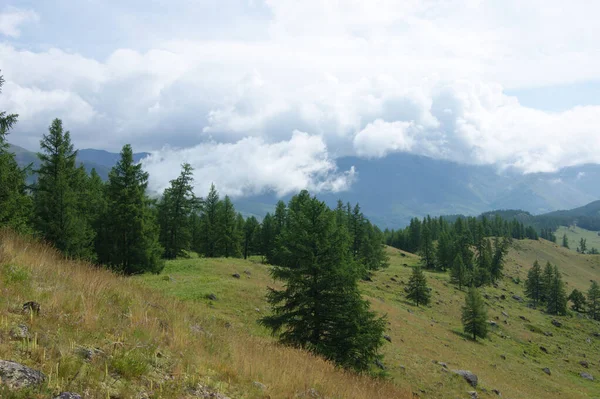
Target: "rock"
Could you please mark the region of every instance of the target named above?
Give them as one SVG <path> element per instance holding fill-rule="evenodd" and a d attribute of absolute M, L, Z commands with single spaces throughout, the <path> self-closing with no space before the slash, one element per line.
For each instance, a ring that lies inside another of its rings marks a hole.
<path fill-rule="evenodd" d="M 217 299 L 216 295 L 212 293 L 207 295 L 207 299 L 214 301 L 218 300 Z"/>
<path fill-rule="evenodd" d="M 521 319 L 527 322 L 530 322 L 530 320 L 525 317 L 521 315 L 519 316 L 520 318 Z"/>
<path fill-rule="evenodd" d="M 551 323 L 555 326 L 558 327 L 562 327 L 562 323 L 555 319 L 552 319 Z"/>
<path fill-rule="evenodd" d="M 594 377 L 588 373 L 583 372 L 583 373 L 580 374 L 581 377 L 587 380 L 594 381 Z"/>
<path fill-rule="evenodd" d="M 372 276 L 366 275 L 368 276 L 364 276 L 362 279 L 362 280 L 367 282 L 371 282 L 373 281 L 371 277 Z"/>
<path fill-rule="evenodd" d="M 88 361 L 90 361 L 97 355 L 103 353 L 100 349 L 96 348 L 79 347 L 78 349 L 77 347 L 76 353 L 84 359 Z"/>
<path fill-rule="evenodd" d="M 244 274 L 248 275 L 246 276 L 251 276 L 251 272 L 248 270 L 244 270 Z"/>
<path fill-rule="evenodd" d="M 582 366 L 582 367 L 587 368 L 589 367 L 589 363 L 587 361 L 583 361 L 583 360 L 578 363 Z"/>
<path fill-rule="evenodd" d="M 468 393 L 472 399 L 477 399 L 478 397 L 478 393 L 475 391 L 469 391 Z"/>
<path fill-rule="evenodd" d="M 506 300 L 506 295 L 502 294 L 500 297 L 501 300 Z"/>
<path fill-rule="evenodd" d="M 31 337 L 27 326 L 22 324 L 10 328 L 12 329 L 9 332 L 9 336 L 13 339 L 27 339 Z"/>
<path fill-rule="evenodd" d="M 474 388 L 476 388 L 478 383 L 478 377 L 470 371 L 466 370 L 453 370 L 452 372 L 461 376 Z"/>
<path fill-rule="evenodd" d="M 10 389 L 19 389 L 38 385 L 44 382 L 46 378 L 42 372 L 35 370 L 15 362 L 0 360 L 0 378 L 1 384 L 5 385 Z"/>
<path fill-rule="evenodd" d="M 82 398 L 79 394 L 68 392 L 63 392 L 58 395 L 59 396 L 54 397 L 54 399 L 82 399 Z"/>
<path fill-rule="evenodd" d="M 443 362 L 437 362 L 437 364 L 441 366 L 445 369 L 448 369 L 447 363 Z"/>
<path fill-rule="evenodd" d="M 497 389 L 492 389 L 492 392 L 498 396 L 502 396 L 500 391 Z"/>
<path fill-rule="evenodd" d="M 382 362 L 378 359 L 376 359 L 374 363 L 375 363 L 376 366 L 382 370 L 386 370 L 386 368 Z"/>
<path fill-rule="evenodd" d="M 41 307 L 40 304 L 34 301 L 30 301 L 25 303 L 24 302 L 22 309 L 23 313 L 29 313 L 31 312 L 37 315 L 39 315 Z"/>
<path fill-rule="evenodd" d="M 310 388 L 305 391 L 296 395 L 296 398 L 302 398 L 317 399 L 322 398 L 321 394 L 314 388 Z"/>
<path fill-rule="evenodd" d="M 210 388 L 206 387 L 207 386 L 198 385 L 196 389 L 191 392 L 192 395 L 203 399 L 230 399 L 230 398 L 220 393 L 216 392 Z"/>
<path fill-rule="evenodd" d="M 520 296 L 516 295 L 513 295 L 512 298 L 519 302 L 522 302 L 523 300 Z"/>
<path fill-rule="evenodd" d="M 588 336 L 588 338 L 586 338 L 586 342 L 587 344 L 591 344 L 591 340 Z"/>
<path fill-rule="evenodd" d="M 600 338 L 600 333 L 598 332 L 594 332 L 593 335 L 595 337 Z"/>
<path fill-rule="evenodd" d="M 255 381 L 254 380 L 253 385 L 259 389 L 264 391 L 265 390 L 267 389 L 266 385 L 262 384 L 261 382 Z"/>
<path fill-rule="evenodd" d="M 508 318 L 510 316 L 504 311 L 501 312 L 501 313 L 504 317 Z"/>
<path fill-rule="evenodd" d="M 502 355 L 499 356 L 504 360 L 506 360 L 506 355 L 502 354 Z"/>
<path fill-rule="evenodd" d="M 384 335 L 383 338 L 389 342 L 391 343 L 392 341 L 391 337 L 388 335 Z"/>
<path fill-rule="evenodd" d="M 547 375 L 551 375 L 551 373 L 550 369 L 546 367 L 547 368 L 543 368 L 542 371 L 544 371 Z"/>
<path fill-rule="evenodd" d="M 541 346 L 539 347 L 541 351 L 547 354 L 548 352 L 547 348 L 543 347 L 545 346 Z"/>
<path fill-rule="evenodd" d="M 239 273 L 236 273 L 232 274 L 232 278 L 233 277 L 237 279 L 241 278 L 240 274 Z"/>
<path fill-rule="evenodd" d="M 547 336 L 552 337 L 553 335 L 553 333 L 551 332 L 546 332 L 548 331 L 544 332 L 544 335 Z"/>
<path fill-rule="evenodd" d="M 496 327 L 498 326 L 496 322 L 492 320 L 488 321 L 488 322 L 491 327 Z"/>
<path fill-rule="evenodd" d="M 397 279 L 393 277 L 391 277 L 390 280 L 394 282 L 397 282 Z"/>

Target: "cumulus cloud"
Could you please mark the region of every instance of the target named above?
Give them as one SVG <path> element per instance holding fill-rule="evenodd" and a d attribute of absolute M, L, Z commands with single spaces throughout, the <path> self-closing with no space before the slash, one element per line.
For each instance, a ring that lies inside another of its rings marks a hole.
<path fill-rule="evenodd" d="M 356 175 L 353 168 L 346 171 L 338 171 L 334 161 L 329 157 L 325 143 L 321 137 L 295 131 L 290 140 L 267 144 L 262 138 L 247 137 L 234 143 L 219 143 L 213 142 L 201 144 L 190 148 L 180 149 L 164 148 L 153 153 L 141 162 L 150 175 L 150 190 L 159 193 L 165 189 L 170 181 L 178 175 L 182 163 L 190 163 L 195 170 L 195 193 L 200 196 L 205 196 L 213 182 L 221 193 L 236 197 L 260 194 L 267 191 L 274 192 L 279 196 L 305 189 L 317 192 L 338 192 L 348 189 Z"/>
<path fill-rule="evenodd" d="M 85 3 L 86 11 L 72 5 L 66 10 L 60 4 L 38 11 L 50 25 L 39 31 L 44 45 L 8 40 L 0 46 L 0 61 L 7 84 L 0 98 L 1 108 L 21 114 L 15 134 L 15 144 L 37 142 L 54 116 L 64 118 L 77 146 L 116 150 L 129 141 L 136 150 L 156 151 L 147 164 L 156 176 L 155 189 L 163 187 L 177 173 L 182 157 L 198 167 L 199 185 L 213 179 L 230 195 L 253 194 L 269 187 L 281 194 L 291 187 L 336 190 L 346 188 L 351 178 L 334 170 L 336 156 L 382 157 L 394 152 L 407 152 L 466 163 L 490 164 L 526 172 L 548 171 L 580 163 L 600 162 L 600 106 L 584 106 L 558 112 L 548 112 L 523 106 L 506 90 L 600 79 L 600 53 L 598 47 L 600 4 L 583 0 L 564 1 L 474 0 L 365 1 L 281 0 L 247 1 L 227 0 L 228 7 L 212 12 L 191 1 L 172 0 L 169 15 L 151 10 L 135 0 L 127 7 L 115 0 Z M 113 46 L 98 53 L 89 41 L 94 35 Z M 273 165 L 284 165 L 279 176 L 253 156 L 252 150 Z M 245 162 L 244 171 L 233 171 L 220 156 Z M 70 39 L 66 40 L 50 27 L 60 22 Z M 80 35 L 81 24 L 95 26 L 85 35 Z M 288 137 L 293 130 L 307 132 L 308 138 L 298 134 Z M 219 173 L 213 164 L 231 173 Z M 241 145 L 252 147 L 245 155 Z"/>
<path fill-rule="evenodd" d="M 20 28 L 21 25 L 28 22 L 35 22 L 39 20 L 39 15 L 35 12 L 31 10 L 25 10 L 13 7 L 8 7 L 0 12 L 0 34 L 3 35 L 16 38 L 20 36 L 21 33 Z"/>

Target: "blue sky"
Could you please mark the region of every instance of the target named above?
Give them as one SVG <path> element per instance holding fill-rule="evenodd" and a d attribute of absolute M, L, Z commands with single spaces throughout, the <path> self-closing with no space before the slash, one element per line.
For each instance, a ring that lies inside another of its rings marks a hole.
<path fill-rule="evenodd" d="M 0 68 L 7 82 L 0 97 L 0 109 L 19 113 L 19 122 L 9 139 L 14 143 L 34 149 L 53 118 L 62 118 L 77 146 L 117 150 L 126 143 L 155 155 L 146 164 L 158 189 L 172 178 L 183 159 L 193 164 L 201 181 L 224 180 L 223 191 L 238 195 L 253 194 L 267 188 L 283 193 L 301 188 L 340 191 L 351 185 L 355 170 L 338 170 L 335 159 L 343 154 L 375 159 L 400 151 L 464 163 L 487 164 L 528 172 L 551 171 L 567 166 L 600 161 L 600 30 L 596 19 L 600 12 L 600 3 L 583 0 L 503 0 L 376 0 L 370 1 L 294 0 L 159 0 L 145 1 L 89 0 L 26 1 L 10 0 L 0 5 Z"/>

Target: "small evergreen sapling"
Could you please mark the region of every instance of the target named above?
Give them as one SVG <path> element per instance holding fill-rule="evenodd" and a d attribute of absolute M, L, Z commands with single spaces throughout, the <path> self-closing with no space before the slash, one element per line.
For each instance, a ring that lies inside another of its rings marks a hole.
<path fill-rule="evenodd" d="M 424 273 L 420 267 L 414 267 L 412 273 L 408 283 L 408 291 L 407 298 L 413 301 L 417 306 L 424 305 L 428 305 L 430 301 L 430 292 Z"/>

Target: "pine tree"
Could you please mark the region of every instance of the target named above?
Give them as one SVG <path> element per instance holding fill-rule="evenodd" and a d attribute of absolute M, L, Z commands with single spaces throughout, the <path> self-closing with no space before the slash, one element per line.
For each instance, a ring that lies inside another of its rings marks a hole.
<path fill-rule="evenodd" d="M 567 299 L 572 302 L 572 309 L 577 312 L 583 312 L 585 308 L 586 300 L 585 295 L 580 291 L 576 289 L 574 289 L 571 293 Z"/>
<path fill-rule="evenodd" d="M 553 272 L 553 277 L 549 286 L 547 290 L 547 313 L 555 315 L 565 315 L 567 311 L 567 298 L 563 282 L 561 276 L 557 267 L 555 265 Z"/>
<path fill-rule="evenodd" d="M 408 283 L 408 289 L 407 298 L 413 301 L 417 306 L 422 305 L 428 305 L 430 301 L 430 293 L 424 273 L 420 267 L 414 267 L 412 273 Z"/>
<path fill-rule="evenodd" d="M 7 226 L 19 232 L 30 232 L 29 219 L 31 211 L 31 199 L 27 192 L 26 178 L 30 167 L 23 169 L 19 167 L 14 154 L 9 151 L 9 146 L 6 140 L 9 131 L 17 122 L 18 115 L 14 114 L 8 114 L 4 111 L 0 111 L 0 227 Z M 4 81 L 2 75 L 0 75 L 0 92 L 1 94 Z"/>
<path fill-rule="evenodd" d="M 587 296 L 588 313 L 589 317 L 595 320 L 600 320 L 600 287 L 596 281 L 592 281 L 590 288 L 588 291 Z"/>
<path fill-rule="evenodd" d="M 269 289 L 268 300 L 273 308 L 273 314 L 260 319 L 260 323 L 270 329 L 283 343 L 303 348 L 320 355 L 344 367 L 360 371 L 367 370 L 379 356 L 378 352 L 383 342 L 382 336 L 386 319 L 376 317 L 369 309 L 368 303 L 361 298 L 357 283 L 360 269 L 352 259 L 347 229 L 336 225 L 336 216 L 325 204 L 303 191 L 289 201 L 287 222 L 284 227 L 276 251 L 285 265 L 272 268 L 272 276 L 285 284 L 283 290 Z"/>
<path fill-rule="evenodd" d="M 534 306 L 537 306 L 543 299 L 545 297 L 544 292 L 544 288 L 542 272 L 541 267 L 536 259 L 534 263 L 532 268 L 528 271 L 528 275 L 525 284 L 525 295 L 533 301 Z"/>
<path fill-rule="evenodd" d="M 107 209 L 104 220 L 107 237 L 107 245 L 99 256 L 101 261 L 116 270 L 128 274 L 137 274 L 147 272 L 160 273 L 164 265 L 161 257 L 163 250 L 159 243 L 159 230 L 154 210 L 150 206 L 151 202 L 146 194 L 146 190 L 148 182 L 148 173 L 144 172 L 141 164 L 135 164 L 133 158 L 133 152 L 130 145 L 125 145 L 122 150 L 120 159 L 110 172 L 107 188 Z"/>
<path fill-rule="evenodd" d="M 241 252 L 240 247 L 242 231 L 238 231 L 237 216 L 234 206 L 229 197 L 226 195 L 218 210 L 218 224 L 217 231 L 220 236 L 218 251 L 218 255 L 221 255 L 225 257 L 241 257 Z"/>
<path fill-rule="evenodd" d="M 243 231 L 244 231 L 243 248 L 243 256 L 245 260 L 250 256 L 259 253 L 259 245 L 260 225 L 257 219 L 253 215 L 245 220 Z"/>
<path fill-rule="evenodd" d="M 170 187 L 166 188 L 158 204 L 158 217 L 160 228 L 160 242 L 164 249 L 164 257 L 168 259 L 174 259 L 179 256 L 185 256 L 185 251 L 191 249 L 192 234 L 191 217 L 192 213 L 197 209 L 199 201 L 195 196 L 193 190 L 193 169 L 190 164 L 184 162 L 180 175 L 175 179 L 170 181 Z"/>
<path fill-rule="evenodd" d="M 61 119 L 55 119 L 50 126 L 48 134 L 44 135 L 40 143 L 42 152 L 38 154 L 41 164 L 36 172 L 38 176 L 34 189 L 33 203 L 35 228 L 41 233 L 42 237 L 68 256 L 93 260 L 95 256 L 93 248 L 95 233 L 83 212 L 85 206 L 83 202 L 87 176 L 83 168 L 76 168 L 76 158 L 77 154 L 72 145 L 69 131 L 64 132 Z"/>
<path fill-rule="evenodd" d="M 479 292 L 475 287 L 470 287 L 466 295 L 464 307 L 462 309 L 462 322 L 465 333 L 473 337 L 473 341 L 477 339 L 477 337 L 484 338 L 487 336 L 488 327 L 487 320 L 487 312 L 482 298 Z"/>
<path fill-rule="evenodd" d="M 566 232 L 563 236 L 562 241 L 562 246 L 566 248 L 569 248 L 569 243 L 568 238 L 566 234 Z"/>
<path fill-rule="evenodd" d="M 429 228 L 427 224 L 424 224 L 421 230 L 421 236 L 419 253 L 421 257 L 421 262 L 423 266 L 427 269 L 431 270 L 435 269 L 435 251 L 434 247 L 431 233 Z"/>
<path fill-rule="evenodd" d="M 219 256 L 219 248 L 223 237 L 221 233 L 222 227 L 219 219 L 221 214 L 221 209 L 222 203 L 219 198 L 219 195 L 213 183 L 203 205 L 203 211 L 200 217 L 200 236 L 199 245 L 196 249 L 197 252 L 201 253 L 205 256 L 210 258 Z"/>
<path fill-rule="evenodd" d="M 469 278 L 468 272 L 459 253 L 455 257 L 450 274 L 450 278 L 452 283 L 457 284 L 460 291 L 462 288 L 465 285 Z"/>

